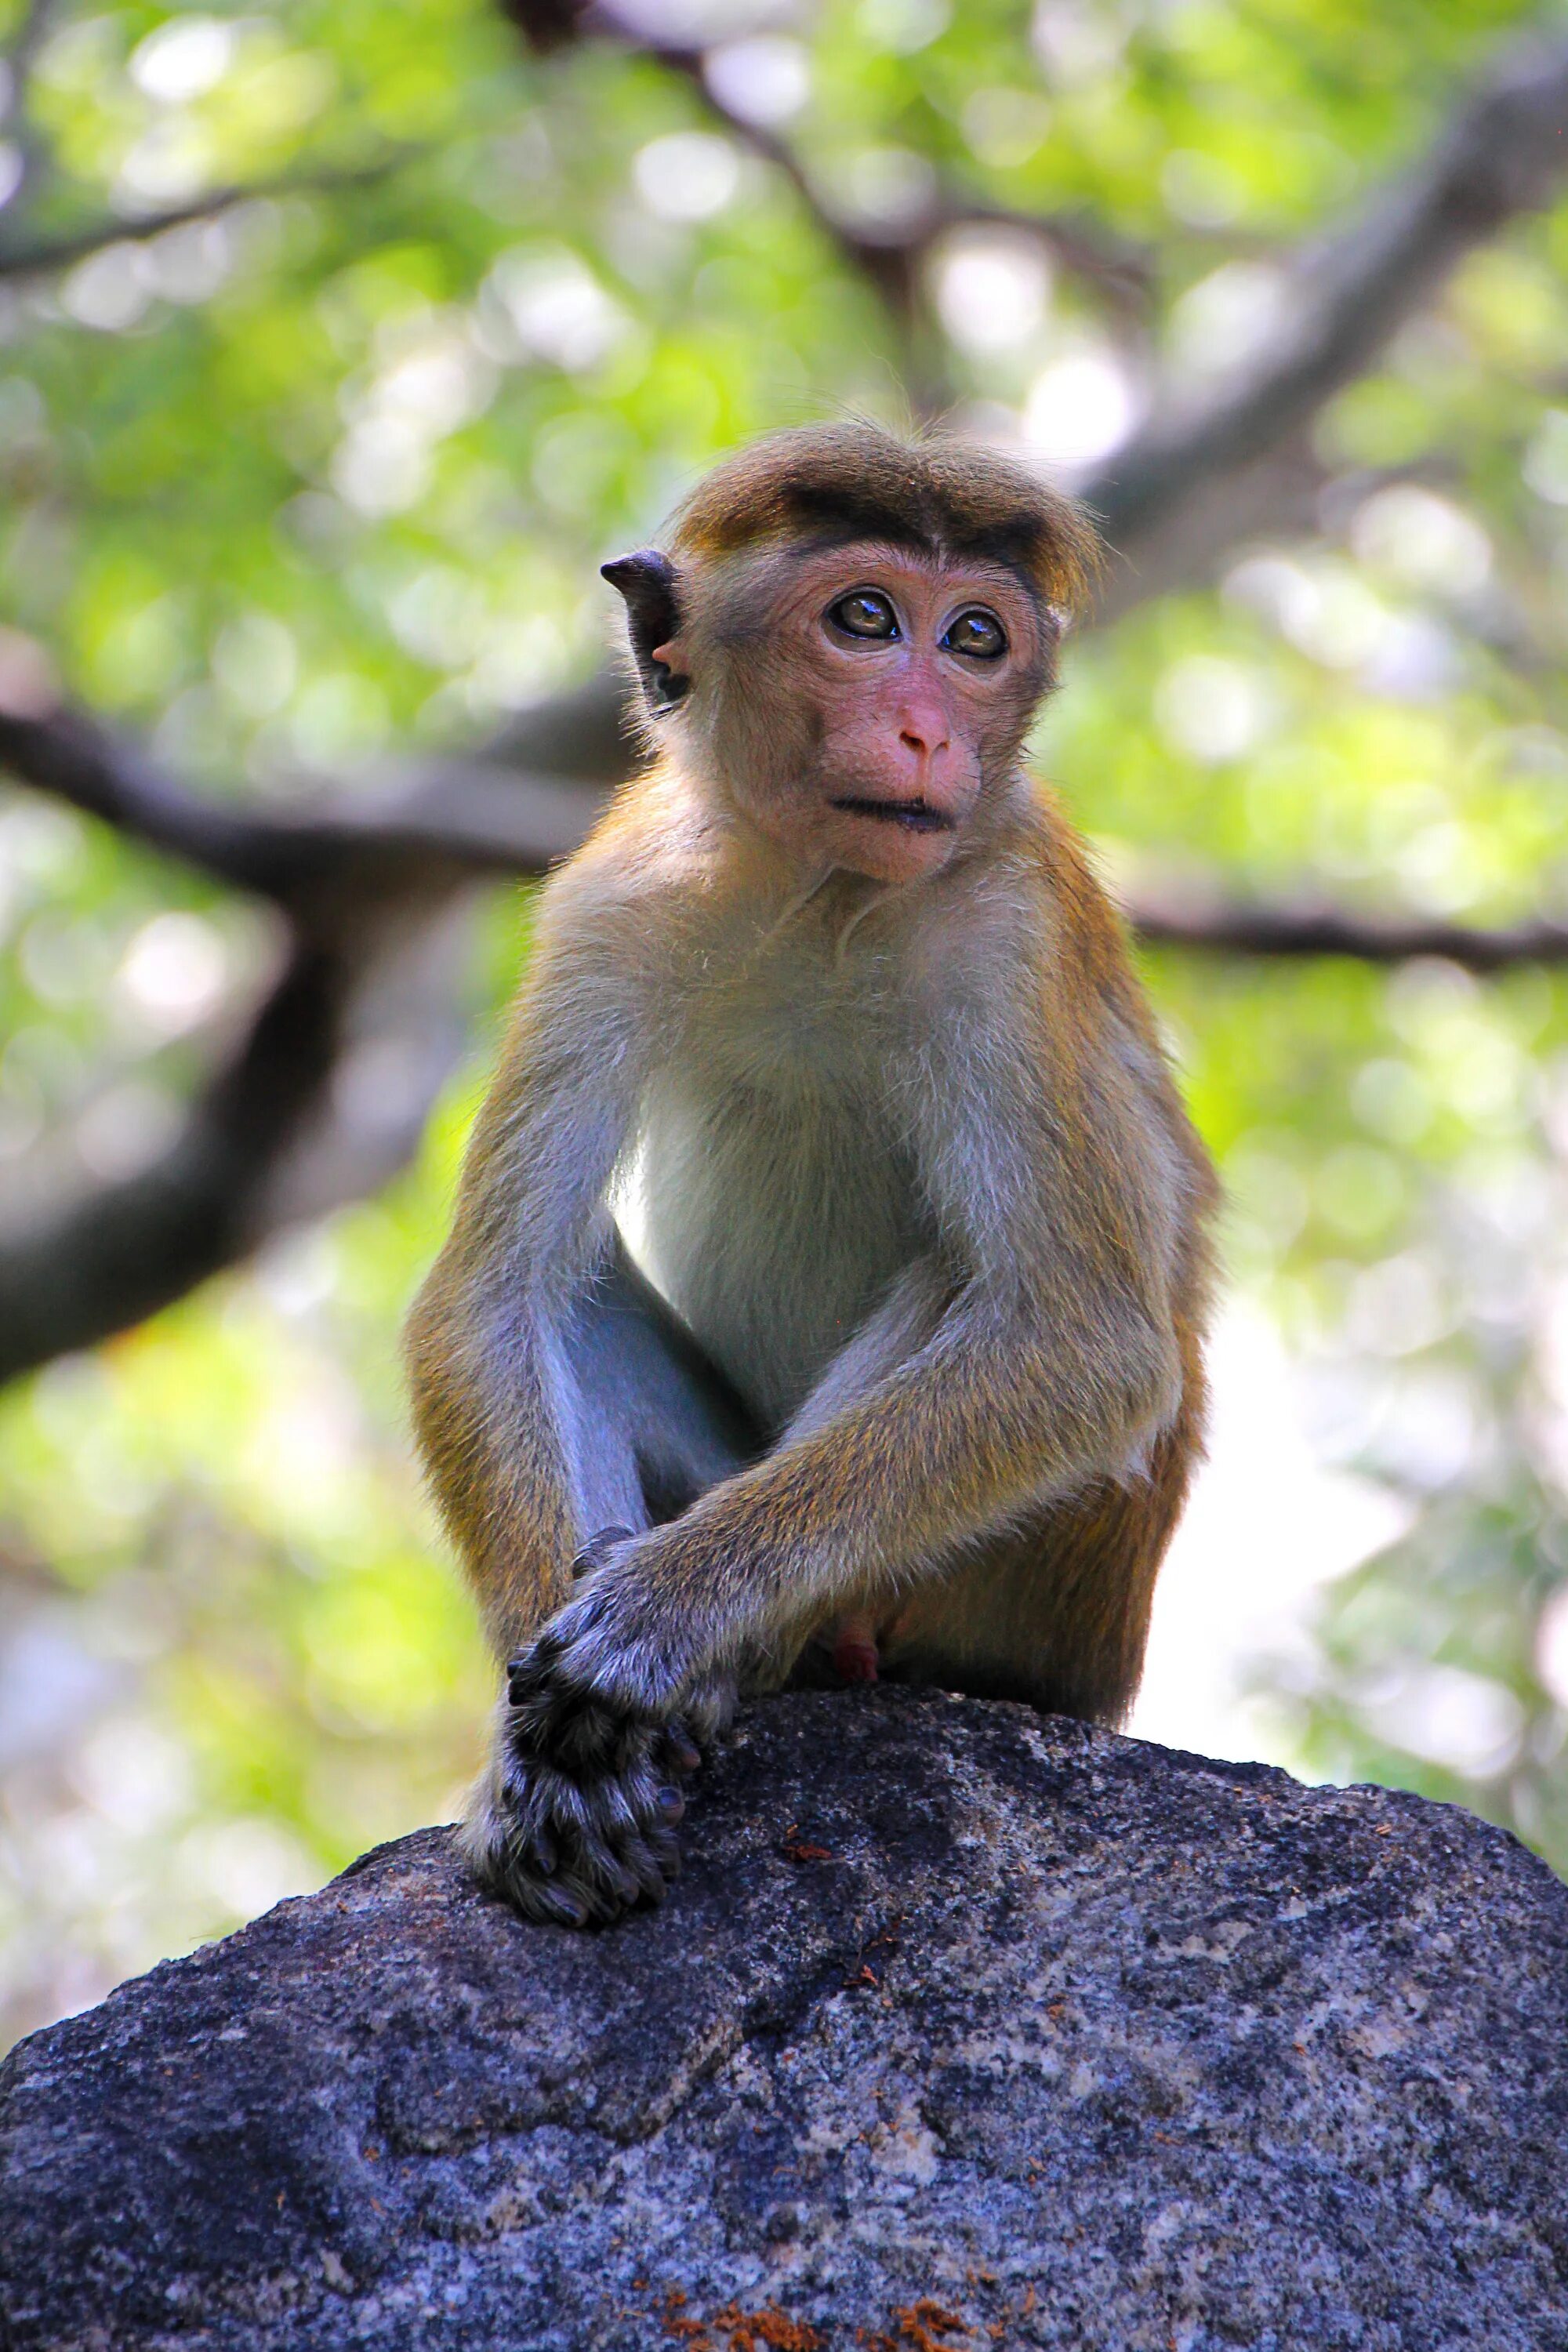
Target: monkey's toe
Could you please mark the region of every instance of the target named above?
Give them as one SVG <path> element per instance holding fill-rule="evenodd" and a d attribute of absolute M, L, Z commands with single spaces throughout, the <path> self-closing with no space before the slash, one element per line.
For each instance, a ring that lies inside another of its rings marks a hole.
<path fill-rule="evenodd" d="M 733 1674 L 714 1674 L 692 1687 L 686 1696 L 679 1717 L 668 1728 L 680 1731 L 689 1746 L 694 1745 L 699 1753 L 721 1738 L 731 1727 L 738 1699 L 738 1686 Z"/>

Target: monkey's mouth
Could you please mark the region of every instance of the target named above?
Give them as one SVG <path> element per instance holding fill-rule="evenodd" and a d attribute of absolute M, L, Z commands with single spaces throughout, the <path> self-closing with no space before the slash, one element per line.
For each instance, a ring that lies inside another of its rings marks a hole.
<path fill-rule="evenodd" d="M 955 820 L 950 814 L 931 806 L 920 797 L 906 800 L 879 799 L 858 796 L 837 797 L 831 803 L 836 809 L 901 826 L 907 830 L 924 833 L 955 829 Z"/>

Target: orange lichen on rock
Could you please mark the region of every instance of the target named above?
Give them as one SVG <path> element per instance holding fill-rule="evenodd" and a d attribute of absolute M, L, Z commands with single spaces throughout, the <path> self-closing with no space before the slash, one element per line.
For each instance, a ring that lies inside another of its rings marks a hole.
<path fill-rule="evenodd" d="M 896 2307 L 891 2315 L 892 2333 L 858 2330 L 857 2339 L 862 2352 L 964 2352 L 974 2333 L 969 2322 L 931 2297 L 921 2297 L 910 2305 Z M 952 2341 L 954 2330 L 961 2341 Z"/>
<path fill-rule="evenodd" d="M 663 2325 L 666 2336 L 689 2347 L 689 2352 L 826 2352 L 826 2338 L 807 2322 L 794 2320 L 776 2305 L 746 2313 L 731 2302 L 704 2321 L 686 2316 L 687 2295 L 681 2290 L 670 2288 L 666 2294 Z"/>

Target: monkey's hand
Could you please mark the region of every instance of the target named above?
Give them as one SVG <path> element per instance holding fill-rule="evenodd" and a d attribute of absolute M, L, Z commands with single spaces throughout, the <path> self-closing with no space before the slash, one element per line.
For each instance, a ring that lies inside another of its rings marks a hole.
<path fill-rule="evenodd" d="M 612 1919 L 640 1900 L 659 1902 L 680 1865 L 674 1831 L 685 1808 L 679 1784 L 700 1761 L 700 1744 L 721 1730 L 733 1699 L 733 1683 L 720 1677 L 684 1691 L 673 1672 L 651 1673 L 646 1645 L 616 1640 L 616 1599 L 628 1593 L 629 1580 L 614 1575 L 613 1554 L 625 1558 L 627 1530 L 604 1529 L 578 1559 L 584 1587 L 509 1664 L 508 1692 L 493 1762 L 467 1835 L 469 1853 L 480 1874 L 528 1916 L 575 1927 Z"/>

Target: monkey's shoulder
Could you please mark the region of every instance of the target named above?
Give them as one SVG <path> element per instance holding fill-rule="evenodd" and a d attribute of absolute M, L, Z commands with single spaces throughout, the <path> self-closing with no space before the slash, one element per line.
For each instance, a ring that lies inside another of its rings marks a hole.
<path fill-rule="evenodd" d="M 661 810 L 639 807 L 634 798 L 641 782 L 617 796 L 577 850 L 550 872 L 538 898 L 534 919 L 535 946 L 571 964 L 618 965 L 629 961 L 642 971 L 658 964 L 701 883 L 704 853 L 694 824 L 678 821 Z"/>
<path fill-rule="evenodd" d="M 1134 1109 L 1137 1124 L 1152 1111 L 1155 1127 L 1173 1139 L 1206 1201 L 1214 1190 L 1206 1157 L 1183 1107 L 1158 1022 L 1134 961 L 1125 920 L 1097 869 L 1092 849 L 1049 786 L 1031 778 L 1011 847 L 1012 862 L 1027 873 L 1036 894 L 1037 915 L 1026 960 L 1024 981 L 1053 1077 L 1089 1087 L 1105 1106 L 1118 1099 Z"/>
<path fill-rule="evenodd" d="M 947 989 L 973 972 L 1010 1020 L 1018 1015 L 1032 1034 L 1036 1020 L 1046 1019 L 1060 1041 L 1107 1003 L 1139 1022 L 1142 998 L 1120 918 L 1093 866 L 1090 851 L 1048 789 L 1026 779 L 982 855 L 957 864 L 931 893 L 920 960 L 932 965 Z"/>
<path fill-rule="evenodd" d="M 1028 774 L 1012 805 L 1008 846 L 1015 862 L 1023 864 L 1034 875 L 1046 899 L 1076 931 L 1086 934 L 1106 932 L 1118 940 L 1123 936 L 1121 921 L 1088 838 L 1072 820 L 1058 792 L 1042 779 Z"/>

